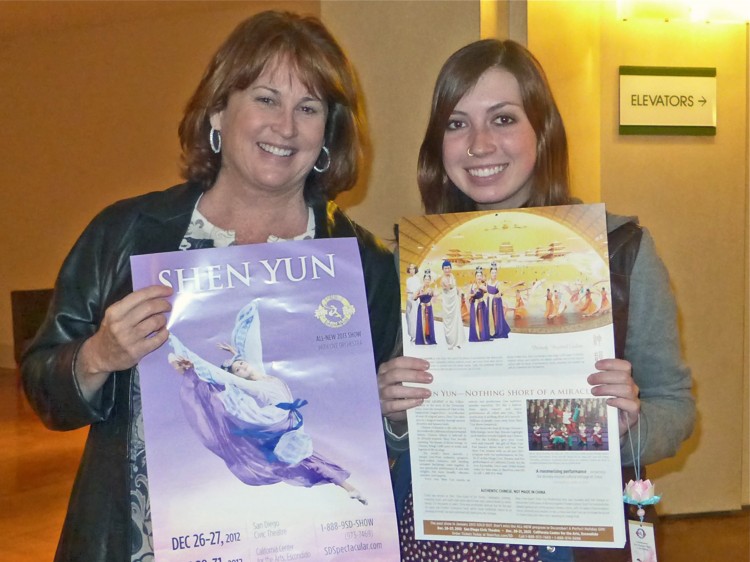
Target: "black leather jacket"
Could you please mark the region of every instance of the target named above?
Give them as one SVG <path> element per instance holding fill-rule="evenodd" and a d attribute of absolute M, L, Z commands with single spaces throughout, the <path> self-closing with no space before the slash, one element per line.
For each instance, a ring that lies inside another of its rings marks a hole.
<path fill-rule="evenodd" d="M 76 354 L 84 341 L 95 333 L 108 306 L 132 292 L 129 256 L 177 250 L 202 190 L 198 185 L 188 183 L 113 204 L 98 215 L 88 226 L 67 257 L 61 269 L 47 318 L 21 362 L 24 389 L 33 407 L 46 426 L 57 431 L 90 426 L 89 434 L 73 489 L 55 560 L 77 562 L 130 562 L 131 542 L 129 454 L 131 405 L 131 370 L 116 372 L 107 380 L 96 403 L 91 405 L 82 397 L 72 370 Z M 376 365 L 389 358 L 396 343 L 399 323 L 399 285 L 392 254 L 368 232 L 354 223 L 332 202 L 313 204 L 316 222 L 316 238 L 354 237 L 358 239 L 364 273 Z"/>

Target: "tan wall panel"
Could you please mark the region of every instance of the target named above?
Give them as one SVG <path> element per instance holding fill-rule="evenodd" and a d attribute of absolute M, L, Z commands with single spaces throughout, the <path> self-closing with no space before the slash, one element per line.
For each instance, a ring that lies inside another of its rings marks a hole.
<path fill-rule="evenodd" d="M 683 340 L 687 360 L 693 370 L 699 415 L 698 429 L 676 458 L 653 466 L 650 470 L 665 496 L 662 512 L 675 513 L 733 510 L 741 505 L 741 471 L 744 353 L 744 310 L 746 306 L 745 264 L 747 257 L 745 219 L 747 203 L 745 182 L 746 88 L 746 26 L 631 21 L 619 22 L 610 12 L 602 25 L 602 197 L 611 209 L 624 214 L 637 214 L 650 229 L 669 271 L 680 308 Z M 618 65 L 673 66 L 704 66 L 717 68 L 718 128 L 716 137 L 618 136 Z"/>
<path fill-rule="evenodd" d="M 563 117 L 569 142 L 571 187 L 573 195 L 586 202 L 596 202 L 601 200 L 601 165 L 600 116 L 597 110 L 601 103 L 600 36 L 600 10 L 597 4 L 571 1 L 553 2 L 529 2 L 528 7 L 528 48 L 539 60 L 552 86 L 556 101 Z"/>
<path fill-rule="evenodd" d="M 4 126 L 0 141 L 0 184 L 3 188 L 4 224 L 0 231 L 4 275 L 0 279 L 0 366 L 13 367 L 10 290 L 50 287 L 65 255 L 90 219 L 106 205 L 119 199 L 166 187 L 179 181 L 179 144 L 176 130 L 186 101 L 197 84 L 208 59 L 237 23 L 256 12 L 274 6 L 319 15 L 319 2 L 221 2 L 212 10 L 209 2 L 188 2 L 180 15 L 171 6 L 168 15 L 156 18 L 150 9 L 143 20 L 130 6 L 122 14 L 128 21 L 84 25 L 78 20 L 75 27 L 0 40 L 0 121 Z"/>
<path fill-rule="evenodd" d="M 432 2 L 324 1 L 321 5 L 322 19 L 344 46 L 357 69 L 365 94 L 373 150 L 370 174 L 353 191 L 342 195 L 337 200 L 355 220 L 382 238 L 392 239 L 394 223 L 402 216 L 422 213 L 416 179 L 416 166 L 419 149 L 428 119 L 433 85 L 442 64 L 449 55 L 462 46 L 479 38 L 479 3 L 459 1 Z"/>

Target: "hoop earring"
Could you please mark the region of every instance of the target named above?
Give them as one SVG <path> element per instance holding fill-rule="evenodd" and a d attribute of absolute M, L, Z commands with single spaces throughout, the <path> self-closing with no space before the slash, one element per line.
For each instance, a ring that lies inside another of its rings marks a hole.
<path fill-rule="evenodd" d="M 209 134 L 209 141 L 210 147 L 213 153 L 216 154 L 220 153 L 222 145 L 222 139 L 220 130 L 216 130 L 212 125 Z"/>
<path fill-rule="evenodd" d="M 468 149 L 467 147 L 467 152 L 468 156 L 473 157 L 477 156 L 475 154 L 471 152 L 471 147 L 469 147 Z"/>
<path fill-rule="evenodd" d="M 313 168 L 316 172 L 321 173 L 326 172 L 330 168 L 331 162 L 331 158 L 329 149 L 323 144 L 322 150 L 322 154 L 324 154 L 326 158 L 326 162 L 324 166 L 318 166 L 318 162 L 320 159 L 320 155 Z"/>

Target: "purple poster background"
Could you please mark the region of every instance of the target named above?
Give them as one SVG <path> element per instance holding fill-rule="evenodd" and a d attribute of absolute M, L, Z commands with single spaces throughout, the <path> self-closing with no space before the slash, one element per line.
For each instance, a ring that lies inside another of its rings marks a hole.
<path fill-rule="evenodd" d="M 170 284 L 175 291 L 167 328 L 188 351 L 208 365 L 219 366 L 233 355 L 218 346 L 230 342 L 239 311 L 255 301 L 265 374 L 283 381 L 294 398 L 309 402 L 300 408 L 305 433 L 311 437 L 314 452 L 350 473 L 346 482 L 355 492 L 325 480 L 313 487 L 284 482 L 248 486 L 230 470 L 232 455 L 212 453 L 198 434 L 199 430 L 212 437 L 216 433 L 196 400 L 184 397 L 190 372 L 182 373 L 170 363 L 170 353 L 184 356 L 169 342 L 142 360 L 139 366 L 143 406 L 150 499 L 157 562 L 230 561 L 274 562 L 284 560 L 398 560 L 398 541 L 381 421 L 365 294 L 358 249 L 355 239 L 333 239 L 253 245 L 132 257 L 134 289 L 156 284 Z M 219 391 L 229 388 L 233 375 L 221 370 L 217 376 L 230 377 L 228 385 L 203 383 Z M 187 421 L 191 415 L 198 420 L 198 429 Z M 245 436 L 233 434 L 225 440 L 242 440 Z"/>

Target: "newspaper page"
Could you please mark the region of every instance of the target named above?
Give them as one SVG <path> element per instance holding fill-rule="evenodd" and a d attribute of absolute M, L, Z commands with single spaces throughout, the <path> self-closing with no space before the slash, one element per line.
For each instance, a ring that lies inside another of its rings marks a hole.
<path fill-rule="evenodd" d="M 591 547 L 622 547 L 625 541 L 617 411 L 592 394 L 586 379 L 598 359 L 614 357 L 614 350 L 605 213 L 603 204 L 434 215 L 405 218 L 399 224 L 400 262 L 403 303 L 404 354 L 428 359 L 434 379 L 431 398 L 408 412 L 416 538 L 425 539 Z"/>
<path fill-rule="evenodd" d="M 399 557 L 397 529 L 383 434 L 361 261 L 354 238 L 273 243 L 138 256 L 131 258 L 135 289 L 160 283 L 173 287 L 172 308 L 168 321 L 169 341 L 139 363 L 151 511 L 156 562 L 276 562 L 296 560 L 398 561 Z"/>

